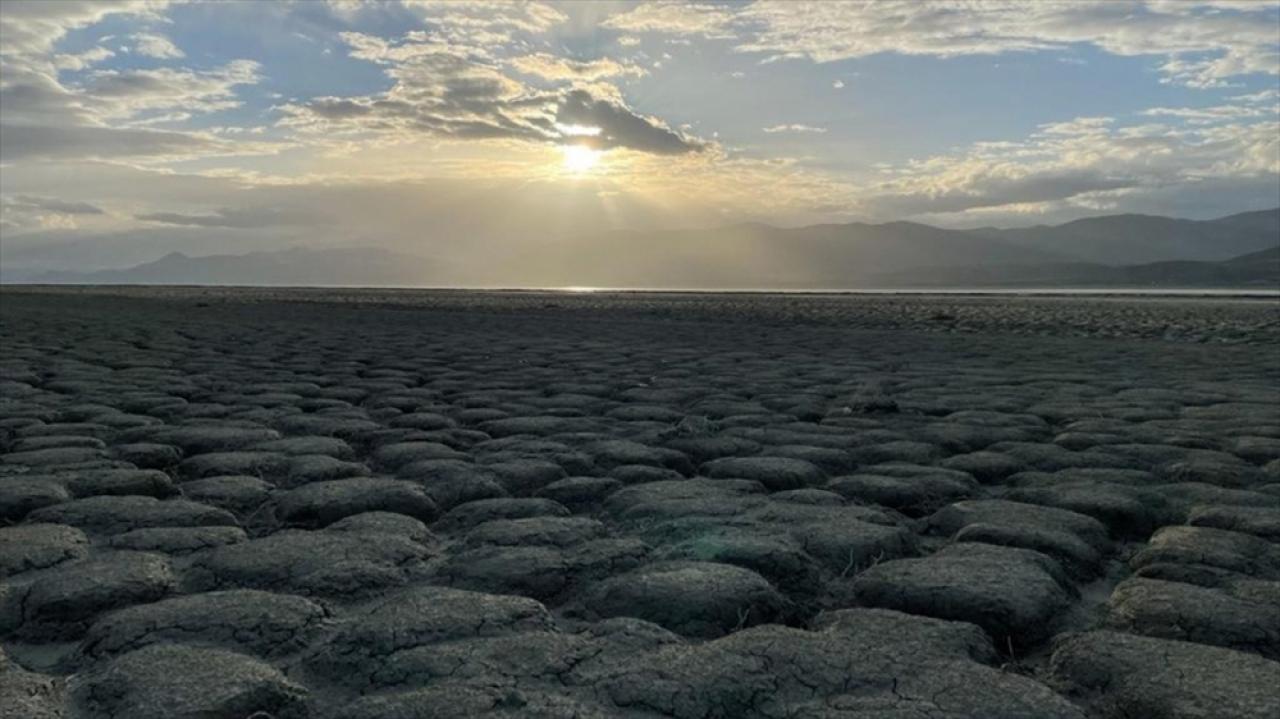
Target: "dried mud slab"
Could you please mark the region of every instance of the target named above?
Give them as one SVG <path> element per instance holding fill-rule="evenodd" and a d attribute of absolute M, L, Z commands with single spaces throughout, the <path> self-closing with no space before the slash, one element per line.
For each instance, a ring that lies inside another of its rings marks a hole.
<path fill-rule="evenodd" d="M 3 288 L 0 308 L 0 716 L 368 718 L 505 717 L 949 717 L 1018 718 L 1279 716 L 1280 656 L 1280 365 L 1280 307 L 1273 301 L 1231 299 L 481 292 L 195 288 Z"/>

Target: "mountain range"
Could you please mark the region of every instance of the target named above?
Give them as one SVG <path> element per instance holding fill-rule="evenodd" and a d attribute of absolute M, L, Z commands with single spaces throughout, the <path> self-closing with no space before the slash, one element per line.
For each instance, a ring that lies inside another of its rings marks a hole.
<path fill-rule="evenodd" d="M 935 287 L 1233 287 L 1280 288 L 1280 212 L 1279 208 L 1202 221 L 1133 214 L 1095 217 L 1058 225 L 1008 229 L 951 230 L 911 222 L 828 224 L 786 229 L 755 223 L 694 230 L 624 231 L 569 237 L 545 243 L 525 242 L 523 249 L 488 259 L 483 265 L 451 266 L 438 260 L 376 248 L 305 249 L 194 257 L 176 252 L 131 268 L 85 272 L 58 271 L 4 278 L 8 281 L 103 284 L 180 284 L 549 287 L 568 286 L 674 288 L 837 289 Z"/>
<path fill-rule="evenodd" d="M 157 284 L 276 286 L 302 286 L 381 285 L 414 286 L 433 268 L 424 259 L 379 248 L 309 249 L 299 247 L 281 251 L 263 251 L 231 255 L 189 256 L 180 252 L 172 252 L 155 261 L 127 268 L 88 272 L 56 271 L 34 275 L 28 282 L 59 284 Z"/>

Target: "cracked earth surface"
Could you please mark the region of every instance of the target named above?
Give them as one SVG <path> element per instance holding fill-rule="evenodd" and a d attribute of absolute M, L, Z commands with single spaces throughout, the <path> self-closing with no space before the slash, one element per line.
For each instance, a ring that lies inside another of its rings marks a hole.
<path fill-rule="evenodd" d="M 1273 300 L 1207 298 L 691 295 L 160 288 L 4 289 L 0 305 L 0 717 L 405 718 L 448 717 L 1280 717 L 1280 304 Z"/>

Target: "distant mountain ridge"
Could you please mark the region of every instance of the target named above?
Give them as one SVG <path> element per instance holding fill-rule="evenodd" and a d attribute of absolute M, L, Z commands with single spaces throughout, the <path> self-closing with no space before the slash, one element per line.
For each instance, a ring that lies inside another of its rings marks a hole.
<path fill-rule="evenodd" d="M 1199 221 L 1148 215 L 1128 214 L 1080 219 L 1060 225 L 1001 230 L 987 229 L 970 231 L 981 236 L 1005 240 L 1026 247 L 1050 251 L 1081 261 L 1110 265 L 1135 264 L 1175 260 L 1218 261 L 1264 249 L 1270 245 L 1280 243 L 1280 208 L 1270 210 L 1242 213 L 1213 220 Z"/>
<path fill-rule="evenodd" d="M 20 277 L 25 282 L 104 284 L 193 284 L 397 286 L 557 287 L 826 289 L 1013 286 L 1058 287 L 1243 287 L 1280 288 L 1280 208 L 1200 221 L 1141 215 L 1117 215 L 1084 219 L 1059 225 L 1012 229 L 949 230 L 912 222 L 829 224 L 786 229 L 755 223 L 696 230 L 643 231 L 625 230 L 523 244 L 524 250 L 493 257 L 484 266 L 450 267 L 437 261 L 379 248 L 293 249 L 283 251 L 194 257 L 177 252 L 131 268 L 85 272 L 48 272 Z"/>
<path fill-rule="evenodd" d="M 155 261 L 128 268 L 90 272 L 49 272 L 34 276 L 29 281 L 56 284 L 190 284 L 279 286 L 320 285 L 398 285 L 413 286 L 438 269 L 424 259 L 379 248 L 346 248 L 324 249 L 292 248 L 284 251 L 194 257 L 178 252 L 172 252 Z"/>
<path fill-rule="evenodd" d="M 917 268 L 909 272 L 883 278 L 888 285 L 904 287 L 959 288 L 1003 287 L 1050 288 L 1220 288 L 1280 290 L 1280 246 L 1218 262 L 1178 260 L 1132 265 L 1109 266 L 1091 263 L 1054 263 L 1025 266 L 940 268 Z"/>
<path fill-rule="evenodd" d="M 1280 246 L 1280 208 L 1203 221 L 1136 215 L 1118 215 L 1085 219 L 1061 225 L 1009 230 L 950 230 L 912 222 L 829 224 L 786 229 L 753 223 L 704 230 L 622 231 L 569 238 L 550 245 L 537 245 L 508 264 L 522 274 L 503 274 L 503 267 L 494 268 L 501 283 L 519 283 L 520 277 L 532 275 L 544 286 L 667 287 L 825 289 L 966 285 L 980 278 L 983 285 L 1024 285 L 1029 277 L 1040 277 L 1047 281 L 1092 284 L 1144 280 L 1171 282 L 1223 273 L 1130 273 L 1114 271 L 1116 267 L 1176 261 L 1213 263 Z"/>

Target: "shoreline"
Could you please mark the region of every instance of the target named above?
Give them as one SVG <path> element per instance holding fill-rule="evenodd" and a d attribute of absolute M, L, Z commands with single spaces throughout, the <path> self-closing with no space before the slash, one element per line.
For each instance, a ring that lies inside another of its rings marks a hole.
<path fill-rule="evenodd" d="M 326 290 L 403 293 L 408 292 L 439 293 L 590 295 L 697 295 L 808 296 L 826 297 L 836 296 L 1039 297 L 1065 297 L 1180 298 L 1280 300 L 1280 289 L 1226 288 L 1120 288 L 1098 287 L 1056 288 L 882 288 L 839 289 L 827 288 L 803 289 L 752 288 L 622 288 L 600 287 L 496 287 L 320 285 L 144 284 L 94 284 L 0 283 L 0 292 L 29 290 L 76 293 L 98 290 L 110 293 L 117 290 L 141 291 L 174 289 L 197 290 L 313 291 Z"/>

